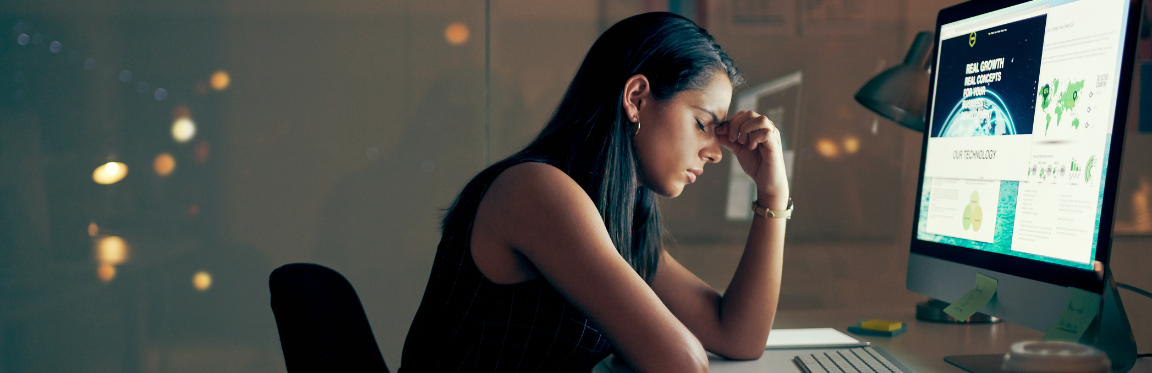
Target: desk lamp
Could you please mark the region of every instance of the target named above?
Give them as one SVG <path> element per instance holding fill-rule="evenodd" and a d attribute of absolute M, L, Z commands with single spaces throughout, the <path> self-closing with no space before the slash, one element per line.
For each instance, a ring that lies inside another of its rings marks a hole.
<path fill-rule="evenodd" d="M 925 131 L 925 119 L 929 79 L 932 62 L 928 60 L 935 34 L 929 31 L 922 31 L 917 34 L 902 64 L 884 71 L 871 79 L 856 93 L 855 98 L 858 102 L 870 110 L 907 128 L 920 132 Z M 933 298 L 917 304 L 917 318 L 922 320 L 949 323 L 992 323 L 1001 322 L 998 318 L 981 313 L 977 313 L 965 320 L 956 320 L 942 311 L 950 304 Z"/>
<path fill-rule="evenodd" d="M 924 132 L 926 106 L 930 65 L 930 61 L 927 61 L 934 37 L 933 32 L 923 31 L 917 34 L 911 47 L 902 64 L 889 69 L 872 78 L 856 93 L 855 98 L 858 102 L 870 110 L 907 128 L 921 132 Z"/>

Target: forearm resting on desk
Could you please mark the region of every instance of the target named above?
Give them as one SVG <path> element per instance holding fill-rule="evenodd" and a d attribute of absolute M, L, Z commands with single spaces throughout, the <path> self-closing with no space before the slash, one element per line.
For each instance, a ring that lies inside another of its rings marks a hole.
<path fill-rule="evenodd" d="M 718 355 L 732 359 L 756 359 L 762 356 L 769 331 L 772 326 L 779 294 L 782 266 L 783 238 L 786 225 L 786 219 L 756 217 L 753 221 L 743 255 L 726 293 L 722 296 L 680 264 L 666 252 L 663 256 L 660 269 L 652 286 L 665 304 L 700 341 L 704 348 Z"/>
<path fill-rule="evenodd" d="M 742 257 L 735 273 L 719 305 L 720 320 L 724 333 L 733 344 L 731 353 L 725 354 L 717 352 L 727 357 L 741 359 L 755 359 L 760 357 L 764 350 L 764 346 L 773 323 L 779 297 L 782 272 L 784 234 L 787 220 L 760 216 L 755 216 Z"/>

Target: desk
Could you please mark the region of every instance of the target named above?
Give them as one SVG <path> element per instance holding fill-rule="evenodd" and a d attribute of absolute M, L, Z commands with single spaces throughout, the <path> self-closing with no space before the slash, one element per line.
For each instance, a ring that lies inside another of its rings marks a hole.
<path fill-rule="evenodd" d="M 807 310 L 779 311 L 774 324 L 775 328 L 833 327 L 854 337 L 871 342 L 873 347 L 882 347 L 917 373 L 960 373 L 964 371 L 944 361 L 945 356 L 961 354 L 982 354 L 1005 353 L 1013 342 L 1025 340 L 1037 340 L 1044 336 L 1042 332 L 1007 322 L 995 324 L 961 325 L 943 324 L 919 321 L 915 317 L 914 305 L 895 309 Z M 768 350 L 758 361 L 728 361 L 714 355 L 710 355 L 710 371 L 719 373 L 766 372 L 799 372 L 791 360 L 795 356 L 808 350 Z M 901 321 L 907 324 L 907 333 L 894 337 L 859 336 L 847 332 L 846 328 L 863 318 L 875 318 Z M 625 372 L 631 371 L 618 359 L 609 358 L 594 371 Z M 1152 372 L 1152 358 L 1140 358 L 1131 372 Z"/>

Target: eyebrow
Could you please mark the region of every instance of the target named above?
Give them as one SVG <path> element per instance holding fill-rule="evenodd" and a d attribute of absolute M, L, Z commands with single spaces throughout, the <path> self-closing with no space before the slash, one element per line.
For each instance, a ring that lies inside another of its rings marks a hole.
<path fill-rule="evenodd" d="M 710 111 L 701 107 L 695 106 L 691 106 L 694 108 L 704 112 L 708 114 L 712 117 L 714 123 L 718 125 L 722 124 L 723 123 L 719 120 L 717 115 Z"/>

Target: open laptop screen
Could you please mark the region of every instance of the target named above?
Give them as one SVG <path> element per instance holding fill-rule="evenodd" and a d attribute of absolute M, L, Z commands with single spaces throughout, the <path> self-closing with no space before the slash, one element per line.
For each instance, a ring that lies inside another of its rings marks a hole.
<path fill-rule="evenodd" d="M 930 131 L 926 146 L 916 239 L 1018 257 L 1089 270 L 1096 255 L 1107 166 L 1118 91 L 1117 81 L 1120 74 L 1128 2 L 1115 0 L 1030 1 L 940 26 L 926 131 Z"/>

